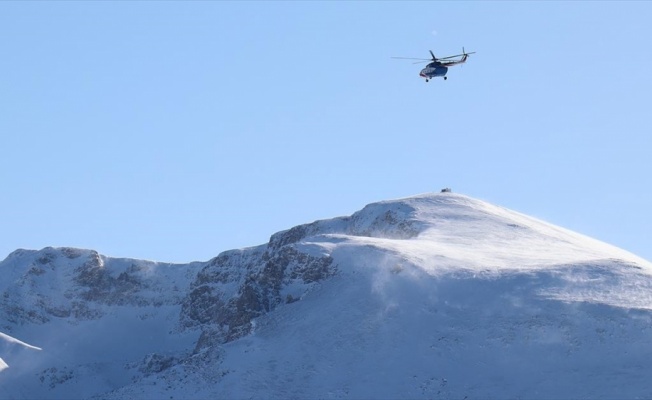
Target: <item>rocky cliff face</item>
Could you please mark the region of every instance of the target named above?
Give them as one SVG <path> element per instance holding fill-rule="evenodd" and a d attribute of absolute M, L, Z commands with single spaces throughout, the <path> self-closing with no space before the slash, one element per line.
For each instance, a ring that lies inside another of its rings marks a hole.
<path fill-rule="evenodd" d="M 225 252 L 208 262 L 199 272 L 182 304 L 181 315 L 181 325 L 185 328 L 200 327 L 204 333 L 196 349 L 202 348 L 206 336 L 211 335 L 213 344 L 216 335 L 224 342 L 232 341 L 250 333 L 253 319 L 275 309 L 278 305 L 297 301 L 318 282 L 334 275 L 337 269 L 332 257 L 323 249 L 315 254 L 298 245 L 303 239 L 323 235 L 342 234 L 357 236 L 373 236 L 391 238 L 411 238 L 418 233 L 419 222 L 410 219 L 414 211 L 413 207 L 405 206 L 389 209 L 380 205 L 370 205 L 351 216 L 319 221 L 294 227 L 272 235 L 268 244 L 253 248 Z"/>
<path fill-rule="evenodd" d="M 298 251 L 291 243 L 278 247 L 268 246 L 247 250 L 233 251 L 224 253 L 209 262 L 198 274 L 182 304 L 181 313 L 181 323 L 183 327 L 200 327 L 205 333 L 198 344 L 198 349 L 202 348 L 205 335 L 218 335 L 224 343 L 251 333 L 253 319 L 276 308 L 280 304 L 298 301 L 304 293 L 310 289 L 311 285 L 336 273 L 336 267 L 329 255 L 315 256 Z"/>
<path fill-rule="evenodd" d="M 0 311 L 5 328 L 11 330 L 11 325 L 45 324 L 55 319 L 64 320 L 73 323 L 100 318 L 111 310 L 113 306 L 131 306 L 136 307 L 170 305 L 179 304 L 189 283 L 182 279 L 173 281 L 165 278 L 163 270 L 177 268 L 191 274 L 200 267 L 197 263 L 185 266 L 176 266 L 138 260 L 114 259 L 102 256 L 95 251 L 69 248 L 46 248 L 39 251 L 18 250 L 9 255 L 2 263 L 2 269 L 6 274 L 2 281 Z M 179 277 L 183 274 L 174 274 Z"/>
<path fill-rule="evenodd" d="M 335 274 L 337 268 L 328 254 L 312 255 L 299 251 L 289 238 L 296 232 L 291 230 L 275 236 L 270 244 L 248 249 L 228 251 L 205 263 L 195 263 L 188 265 L 171 265 L 135 260 L 111 259 L 92 251 L 68 248 L 47 248 L 40 251 L 17 250 L 2 263 L 12 269 L 13 283 L 7 279 L 1 295 L 0 310 L 5 331 L 12 331 L 14 326 L 33 324 L 41 325 L 57 319 L 74 323 L 102 318 L 114 307 L 179 306 L 179 328 L 184 329 L 198 329 L 220 337 L 216 342 L 228 342 L 251 332 L 251 321 L 281 304 L 297 301 L 314 284 Z M 159 275 L 163 269 L 177 269 L 170 281 Z"/>

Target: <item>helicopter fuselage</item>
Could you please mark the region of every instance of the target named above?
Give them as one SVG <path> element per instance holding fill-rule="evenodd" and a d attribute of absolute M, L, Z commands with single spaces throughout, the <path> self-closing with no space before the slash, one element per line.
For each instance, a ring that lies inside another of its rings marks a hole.
<path fill-rule="evenodd" d="M 419 75 L 424 78 L 428 80 L 434 77 L 445 77 L 445 76 L 449 68 L 445 66 L 438 62 L 434 62 L 429 64 L 424 68 L 420 71 Z"/>
<path fill-rule="evenodd" d="M 420 71 L 419 75 L 424 78 L 428 81 L 434 77 L 442 77 L 445 79 L 447 79 L 446 75 L 448 70 L 448 67 L 456 65 L 463 64 L 468 59 L 468 54 L 463 54 L 461 59 L 457 60 L 449 61 L 436 60 L 428 64 L 425 68 Z"/>

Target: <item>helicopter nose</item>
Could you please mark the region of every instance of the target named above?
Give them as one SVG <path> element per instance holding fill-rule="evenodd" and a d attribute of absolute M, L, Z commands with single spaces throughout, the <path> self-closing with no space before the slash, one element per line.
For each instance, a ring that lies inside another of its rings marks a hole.
<path fill-rule="evenodd" d="M 426 69 L 422 69 L 419 74 L 420 77 L 424 77 L 424 78 L 426 77 L 425 70 Z"/>

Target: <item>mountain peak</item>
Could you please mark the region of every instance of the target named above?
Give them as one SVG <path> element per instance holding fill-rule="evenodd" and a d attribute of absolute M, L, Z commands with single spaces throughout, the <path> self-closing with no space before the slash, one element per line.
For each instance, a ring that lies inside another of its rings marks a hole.
<path fill-rule="evenodd" d="M 50 247 L 37 251 L 17 250 L 0 263 L 0 330 L 44 349 L 38 352 L 15 347 L 15 342 L 0 341 L 0 367 L 11 366 L 0 374 L 0 398 L 136 398 L 473 398 L 648 397 L 649 385 L 639 371 L 652 368 L 652 352 L 648 346 L 652 316 L 652 269 L 650 263 L 618 248 L 540 220 L 464 195 L 444 191 L 372 203 L 351 215 L 316 221 L 273 234 L 267 244 L 224 252 L 209 261 L 180 265 L 105 257 L 92 250 Z"/>
<path fill-rule="evenodd" d="M 619 248 L 523 214 L 457 193 L 444 192 L 422 194 L 409 197 L 372 203 L 350 216 L 318 221 L 275 234 L 270 241 L 271 246 L 277 246 L 304 241 L 326 245 L 330 242 L 346 240 L 350 243 L 365 244 L 381 247 L 425 267 L 433 273 L 458 269 L 534 269 L 565 264 L 614 259 L 633 264 L 652 273 L 652 264 L 645 260 Z"/>

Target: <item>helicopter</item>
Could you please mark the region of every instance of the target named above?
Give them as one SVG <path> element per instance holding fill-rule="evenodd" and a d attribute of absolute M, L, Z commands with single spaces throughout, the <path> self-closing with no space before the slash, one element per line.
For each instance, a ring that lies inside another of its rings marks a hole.
<path fill-rule="evenodd" d="M 435 77 L 443 77 L 444 80 L 447 80 L 447 75 L 448 67 L 465 63 L 470 54 L 475 54 L 475 52 L 466 53 L 463 46 L 462 54 L 438 58 L 434 54 L 431 49 L 429 51 L 432 57 L 431 59 L 400 57 L 391 57 L 395 59 L 421 60 L 414 63 L 415 64 L 426 62 L 430 63 L 420 71 L 419 76 L 425 79 L 426 82 Z M 455 60 L 454 59 L 460 57 L 460 58 Z"/>

